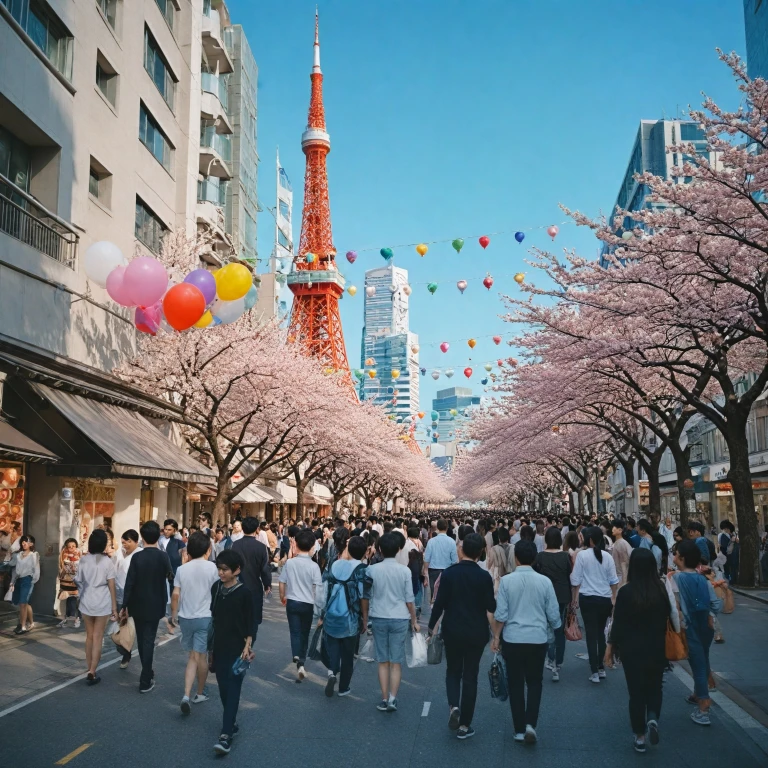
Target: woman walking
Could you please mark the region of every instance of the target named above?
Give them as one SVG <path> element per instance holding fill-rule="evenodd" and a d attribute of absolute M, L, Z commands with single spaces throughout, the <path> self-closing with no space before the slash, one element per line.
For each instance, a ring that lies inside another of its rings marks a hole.
<path fill-rule="evenodd" d="M 22 535 L 19 540 L 20 548 L 17 559 L 12 584 L 13 591 L 12 600 L 13 605 L 18 606 L 20 612 L 18 625 L 14 630 L 14 634 L 23 634 L 34 628 L 34 621 L 30 601 L 34 586 L 40 578 L 40 565 L 39 556 L 35 549 L 35 538 L 30 535 Z"/>
<path fill-rule="evenodd" d="M 75 628 L 80 628 L 80 619 L 78 609 L 78 590 L 75 581 L 78 565 L 81 555 L 77 545 L 77 539 L 69 538 L 64 542 L 59 559 L 59 601 L 65 603 L 65 616 L 58 626 L 62 628 L 67 626 L 70 618 Z"/>
<path fill-rule="evenodd" d="M 680 629 L 677 607 L 659 576 L 655 557 L 649 549 L 639 548 L 633 551 L 630 558 L 627 583 L 618 591 L 608 645 L 605 654 L 605 663 L 611 668 L 615 655 L 621 659 L 629 694 L 629 714 L 634 737 L 634 750 L 640 753 L 646 752 L 646 737 L 653 746 L 659 743 L 659 729 L 658 722 L 661 711 L 663 674 L 666 664 L 665 643 L 667 620 L 671 619 L 675 632 Z"/>
<path fill-rule="evenodd" d="M 603 552 L 603 534 L 599 528 L 593 527 L 584 530 L 583 536 L 588 548 L 578 553 L 570 581 L 573 588 L 573 601 L 574 605 L 578 602 L 584 624 L 588 654 L 591 672 L 590 681 L 597 684 L 606 677 L 603 659 L 606 647 L 605 628 L 612 611 L 619 582 L 613 558 Z"/>
<path fill-rule="evenodd" d="M 80 611 L 84 620 L 86 631 L 86 642 L 87 684 L 93 686 L 102 680 L 97 674 L 97 668 L 101 657 L 103 637 L 108 618 L 117 621 L 117 609 L 115 585 L 116 571 L 115 565 L 106 553 L 108 542 L 107 532 L 96 529 L 90 536 L 88 542 L 88 553 L 80 559 L 75 581 L 80 593 Z"/>
<path fill-rule="evenodd" d="M 552 583 L 554 588 L 561 620 L 561 625 L 554 632 L 554 639 L 548 646 L 546 666 L 552 673 L 552 682 L 558 682 L 560 678 L 560 670 L 564 661 L 565 645 L 565 625 L 568 608 L 571 602 L 571 593 L 570 576 L 572 569 L 571 559 L 569 553 L 562 550 L 562 536 L 560 531 L 557 527 L 553 526 L 546 530 L 544 537 L 545 541 L 545 549 L 537 554 L 534 564 L 534 570 L 548 577 Z"/>
<path fill-rule="evenodd" d="M 708 680 L 710 675 L 709 652 L 714 636 L 714 627 L 713 616 L 721 610 L 722 602 L 715 594 L 712 584 L 696 570 L 701 561 L 701 553 L 695 542 L 689 539 L 678 543 L 675 558 L 675 564 L 679 572 L 675 578 L 675 585 L 679 594 L 680 606 L 685 625 L 688 648 L 688 659 L 694 680 L 694 694 L 687 700 L 692 703 L 699 707 L 691 713 L 691 719 L 697 724 L 708 727 L 711 723 L 709 713 L 711 702 L 709 694 Z"/>

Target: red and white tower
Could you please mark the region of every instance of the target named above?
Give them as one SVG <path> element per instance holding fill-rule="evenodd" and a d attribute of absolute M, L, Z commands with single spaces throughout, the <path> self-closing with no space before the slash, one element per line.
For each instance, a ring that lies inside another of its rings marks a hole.
<path fill-rule="evenodd" d="M 288 336 L 289 341 L 300 344 L 330 372 L 341 372 L 353 387 L 345 347 L 338 302 L 344 291 L 344 279 L 338 271 L 335 261 L 336 252 L 332 238 L 326 159 L 330 149 L 330 138 L 326 128 L 322 91 L 323 76 L 320 65 L 319 22 L 316 12 L 314 51 L 314 63 L 311 74 L 311 96 L 307 128 L 302 136 L 302 149 L 306 157 L 306 167 L 303 212 L 299 247 L 287 282 L 294 296 Z"/>

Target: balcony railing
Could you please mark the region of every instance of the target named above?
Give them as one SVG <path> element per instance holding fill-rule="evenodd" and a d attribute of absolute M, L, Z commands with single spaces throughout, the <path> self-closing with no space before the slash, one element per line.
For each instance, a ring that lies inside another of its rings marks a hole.
<path fill-rule="evenodd" d="M 211 73 L 203 72 L 201 76 L 202 91 L 216 95 L 225 111 L 228 109 L 228 90 L 226 77 Z"/>
<path fill-rule="evenodd" d="M 222 208 L 226 206 L 227 198 L 227 193 L 229 186 L 229 182 L 225 180 L 220 180 L 216 177 L 210 177 L 203 180 L 198 180 L 198 185 L 197 198 L 198 202 L 209 202 Z"/>
<path fill-rule="evenodd" d="M 79 237 L 71 226 L 43 206 L 0 173 L 0 231 L 12 237 L 72 269 L 76 269 L 77 247 Z"/>
<path fill-rule="evenodd" d="M 230 135 L 217 133 L 214 126 L 209 126 L 202 129 L 200 141 L 201 147 L 211 148 L 217 152 L 224 161 L 231 162 L 232 151 L 231 150 L 231 139 Z"/>

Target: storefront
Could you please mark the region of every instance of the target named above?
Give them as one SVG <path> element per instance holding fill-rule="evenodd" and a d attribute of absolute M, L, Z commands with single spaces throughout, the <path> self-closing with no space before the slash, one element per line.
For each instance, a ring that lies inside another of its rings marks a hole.
<path fill-rule="evenodd" d="M 670 518 L 673 528 L 680 525 L 680 501 L 679 492 L 676 485 L 673 487 L 662 487 L 660 500 L 661 506 L 661 519 Z"/>

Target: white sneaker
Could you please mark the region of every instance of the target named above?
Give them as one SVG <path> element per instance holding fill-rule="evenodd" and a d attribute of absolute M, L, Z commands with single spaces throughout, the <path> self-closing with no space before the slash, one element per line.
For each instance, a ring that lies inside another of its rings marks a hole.
<path fill-rule="evenodd" d="M 598 671 L 598 675 L 600 679 L 605 679 L 607 675 L 605 669 L 599 669 Z"/>
<path fill-rule="evenodd" d="M 299 666 L 298 669 L 298 676 L 299 680 L 304 680 L 306 676 L 306 672 L 304 666 Z"/>
<path fill-rule="evenodd" d="M 197 693 L 191 700 L 191 703 L 196 704 L 202 703 L 208 700 L 210 698 L 206 695 Z"/>
<path fill-rule="evenodd" d="M 515 733 L 513 739 L 514 737 L 514 741 L 521 743 L 525 743 L 525 733 Z"/>
<path fill-rule="evenodd" d="M 589 679 L 592 683 L 599 684 L 600 680 L 599 674 L 597 673 L 593 673 L 589 678 Z"/>
<path fill-rule="evenodd" d="M 560 680 L 559 668 L 557 667 L 556 666 L 552 673 L 552 681 L 555 682 L 559 682 Z"/>
<path fill-rule="evenodd" d="M 547 658 L 545 663 L 545 667 L 549 670 L 554 671 L 556 665 L 555 665 L 554 661 Z"/>
<path fill-rule="evenodd" d="M 74 628 L 78 629 L 81 625 L 81 621 L 80 617 L 76 617 L 75 620 L 74 624 Z"/>
<path fill-rule="evenodd" d="M 527 725 L 526 730 L 524 736 L 524 742 L 527 744 L 535 744 L 537 740 L 537 735 L 535 730 L 532 725 Z"/>
<path fill-rule="evenodd" d="M 31 622 L 33 623 L 28 624 L 26 628 L 27 631 L 30 631 L 36 627 L 36 623 L 35 622 Z"/>
<path fill-rule="evenodd" d="M 66 617 L 64 620 L 59 623 L 58 623 L 57 627 L 59 628 L 63 628 L 67 626 L 68 622 L 68 620 Z"/>

